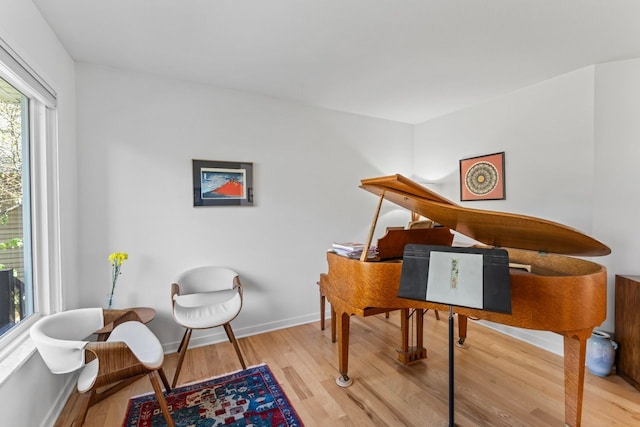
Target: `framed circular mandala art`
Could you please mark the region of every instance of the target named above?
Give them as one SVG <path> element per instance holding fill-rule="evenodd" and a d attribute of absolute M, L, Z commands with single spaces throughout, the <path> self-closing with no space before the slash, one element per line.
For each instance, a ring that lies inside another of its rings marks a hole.
<path fill-rule="evenodd" d="M 486 155 L 460 160 L 460 197 L 462 201 L 483 200 L 498 200 L 505 199 L 504 158 L 504 152 Z"/>

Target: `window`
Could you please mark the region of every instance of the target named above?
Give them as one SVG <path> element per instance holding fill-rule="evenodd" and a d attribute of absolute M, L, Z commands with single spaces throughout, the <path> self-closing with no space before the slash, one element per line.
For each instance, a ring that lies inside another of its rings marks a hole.
<path fill-rule="evenodd" d="M 0 38 L 0 268 L 0 293 L 0 360 L 16 349 L 21 349 L 29 328 L 39 315 L 59 311 L 62 307 L 61 299 L 58 177 L 56 93 Z M 1 363 L 0 382 L 8 364 Z"/>
<path fill-rule="evenodd" d="M 30 199 L 29 186 L 29 128 L 28 99 L 5 80 L 0 77 L 0 336 L 11 329 L 21 321 L 33 313 L 33 297 L 31 275 L 31 261 L 30 244 L 24 245 L 25 239 L 29 241 L 31 234 L 31 215 L 28 208 L 30 204 L 23 201 Z"/>

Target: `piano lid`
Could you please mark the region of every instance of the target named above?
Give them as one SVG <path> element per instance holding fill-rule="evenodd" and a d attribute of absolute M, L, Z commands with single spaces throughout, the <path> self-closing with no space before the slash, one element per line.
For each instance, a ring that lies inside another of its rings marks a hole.
<path fill-rule="evenodd" d="M 413 181 L 401 175 L 394 175 L 361 180 L 361 188 L 379 196 L 385 193 L 383 198 L 432 220 L 484 244 L 497 247 L 522 249 L 550 253 L 580 256 L 603 256 L 611 253 L 610 247 L 574 229 L 561 224 L 530 216 L 462 207 Z"/>

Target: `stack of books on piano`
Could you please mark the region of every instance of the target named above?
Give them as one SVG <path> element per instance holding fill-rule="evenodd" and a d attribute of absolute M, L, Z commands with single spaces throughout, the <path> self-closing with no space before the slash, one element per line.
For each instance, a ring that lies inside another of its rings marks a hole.
<path fill-rule="evenodd" d="M 334 242 L 330 251 L 334 252 L 340 255 L 358 259 L 360 258 L 365 246 L 365 245 L 361 243 L 347 242 L 342 243 Z M 376 246 L 370 246 L 368 253 L 368 258 L 375 258 L 378 254 Z"/>

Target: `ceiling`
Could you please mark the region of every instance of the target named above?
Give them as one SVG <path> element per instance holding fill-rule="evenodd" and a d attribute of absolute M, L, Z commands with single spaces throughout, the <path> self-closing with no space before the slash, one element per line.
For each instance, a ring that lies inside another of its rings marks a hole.
<path fill-rule="evenodd" d="M 634 0 L 108 0 L 33 0 L 74 60 L 155 74 L 296 101 L 315 106 L 409 123 L 418 123 L 589 65 L 616 60 L 640 57 L 640 1 Z"/>

